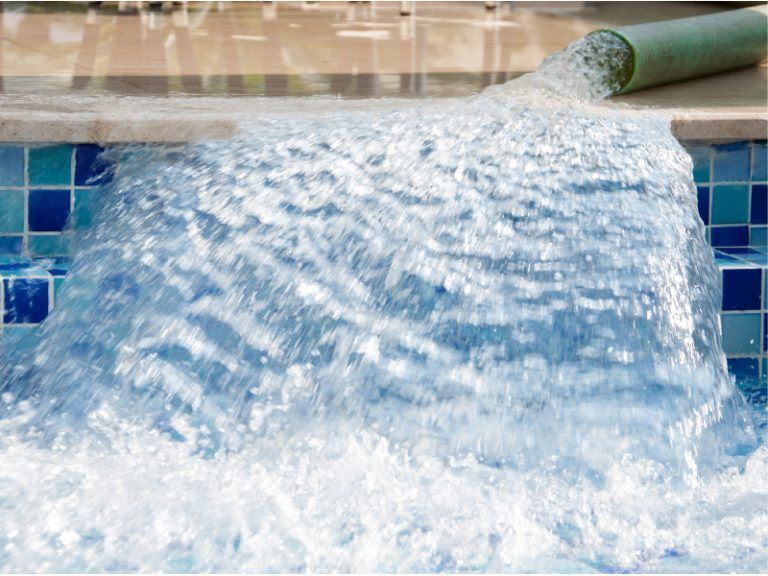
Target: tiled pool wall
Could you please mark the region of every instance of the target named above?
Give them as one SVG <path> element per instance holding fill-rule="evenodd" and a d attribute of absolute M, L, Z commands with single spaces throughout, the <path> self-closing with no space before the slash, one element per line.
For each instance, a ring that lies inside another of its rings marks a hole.
<path fill-rule="evenodd" d="M 71 226 L 85 226 L 89 224 L 93 206 L 100 188 L 111 179 L 113 171 L 100 154 L 105 150 L 96 144 L 17 145 L 0 143 L 0 277 L 2 284 L 0 291 L 0 328 L 6 337 L 16 337 L 42 322 L 55 305 L 56 294 L 66 275 L 71 235 L 68 231 Z"/>
<path fill-rule="evenodd" d="M 7 337 L 13 337 L 43 321 L 55 304 L 57 290 L 66 275 L 70 235 L 66 230 L 89 225 L 93 207 L 102 186 L 110 181 L 114 170 L 101 154 L 103 147 L 87 143 L 56 145 L 0 145 L 0 276 L 2 283 L 0 294 L 1 328 Z M 720 270 L 723 284 L 722 320 L 723 340 L 730 370 L 743 382 L 759 383 L 754 393 L 764 396 L 767 373 L 766 352 L 768 345 L 768 263 L 767 235 L 768 203 L 766 164 L 768 149 L 765 141 L 745 141 L 725 144 L 684 144 L 694 160 L 693 176 L 697 186 L 699 211 Z"/>
<path fill-rule="evenodd" d="M 65 145 L 0 145 L 0 257 L 65 257 L 69 255 L 69 235 L 64 233 L 69 223 L 88 223 L 95 192 L 111 178 L 112 171 L 100 156 L 104 150 L 101 146 L 92 144 Z"/>
<path fill-rule="evenodd" d="M 768 248 L 768 178 L 766 169 L 768 150 L 765 141 L 743 142 L 722 144 L 685 146 L 694 161 L 693 175 L 697 188 L 699 214 L 706 226 L 706 235 L 713 248 L 723 284 L 722 319 L 723 343 L 730 371 L 743 381 L 761 382 L 759 390 L 749 391 L 765 396 L 765 383 L 768 378 L 767 354 L 768 342 Z"/>

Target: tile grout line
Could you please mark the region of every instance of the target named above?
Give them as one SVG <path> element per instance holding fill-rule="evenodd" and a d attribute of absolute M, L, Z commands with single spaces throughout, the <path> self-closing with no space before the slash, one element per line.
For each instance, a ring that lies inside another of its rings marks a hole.
<path fill-rule="evenodd" d="M 752 245 L 752 188 L 755 184 L 751 184 L 752 180 L 752 174 L 755 168 L 752 162 L 752 150 L 754 149 L 754 145 L 751 141 L 749 144 L 749 181 L 750 183 L 747 187 L 747 225 L 749 226 L 747 229 L 747 241 Z M 761 342 L 761 349 L 762 347 L 762 340 Z"/>
<path fill-rule="evenodd" d="M 713 223 L 712 217 L 713 213 L 714 195 L 714 150 L 711 145 L 708 150 L 709 185 L 708 186 L 709 203 L 708 208 L 709 212 L 708 219 L 708 223 L 710 227 L 710 244 L 712 241 L 711 227 Z"/>
<path fill-rule="evenodd" d="M 24 221 L 22 247 L 22 256 L 28 254 L 29 246 L 28 235 L 29 237 L 29 227 L 28 223 L 29 213 L 29 175 L 28 171 L 29 165 L 29 146 L 24 146 L 23 161 L 23 166 L 24 214 Z"/>

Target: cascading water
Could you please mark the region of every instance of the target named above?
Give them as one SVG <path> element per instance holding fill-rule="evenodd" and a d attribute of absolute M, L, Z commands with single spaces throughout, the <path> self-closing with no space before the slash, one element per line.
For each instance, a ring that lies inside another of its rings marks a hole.
<path fill-rule="evenodd" d="M 550 58 L 536 74 L 472 98 L 386 111 L 283 114 L 247 127 L 234 142 L 119 149 L 120 167 L 93 228 L 77 241 L 77 252 L 56 308 L 30 344 L 4 353 L 0 434 L 0 571 L 557 571 L 671 571 L 764 570 L 767 553 L 766 447 L 755 438 L 748 409 L 727 374 L 718 329 L 719 278 L 695 206 L 690 160 L 670 133 L 668 120 L 604 108 L 592 102 L 610 92 L 617 47 L 595 35 Z"/>

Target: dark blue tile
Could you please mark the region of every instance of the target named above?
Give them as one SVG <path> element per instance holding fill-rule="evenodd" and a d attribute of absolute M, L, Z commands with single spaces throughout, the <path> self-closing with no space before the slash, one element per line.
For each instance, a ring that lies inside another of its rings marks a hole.
<path fill-rule="evenodd" d="M 712 227 L 710 230 L 712 246 L 718 247 L 739 246 L 744 246 L 749 244 L 749 227 L 745 225 L 743 226 L 726 226 Z"/>
<path fill-rule="evenodd" d="M 5 324 L 34 324 L 42 322 L 48 313 L 49 280 L 43 279 L 3 278 L 4 301 L 3 320 Z"/>
<path fill-rule="evenodd" d="M 710 187 L 702 186 L 698 186 L 697 188 L 698 208 L 699 214 L 705 225 L 709 224 L 710 189 Z"/>
<path fill-rule="evenodd" d="M 757 378 L 758 376 L 759 358 L 727 358 L 728 371 L 736 377 L 746 377 Z"/>
<path fill-rule="evenodd" d="M 718 182 L 739 182 L 748 181 L 750 177 L 750 161 L 751 151 L 749 142 L 736 142 L 738 143 L 721 144 L 714 147 L 715 151 L 713 159 L 713 181 Z"/>
<path fill-rule="evenodd" d="M 762 271 L 758 268 L 751 269 L 723 269 L 722 273 L 723 277 L 723 294 L 722 309 L 730 311 L 737 310 L 747 311 L 748 310 L 760 310 Z"/>
<path fill-rule="evenodd" d="M 29 191 L 28 208 L 28 216 L 29 230 L 37 232 L 63 231 L 70 212 L 70 190 L 35 189 Z"/>
<path fill-rule="evenodd" d="M 768 353 L 768 313 L 763 313 L 763 352 Z"/>
<path fill-rule="evenodd" d="M 23 247 L 23 236 L 18 235 L 16 236 L 0 236 L 0 256 L 16 256 L 21 254 Z"/>
<path fill-rule="evenodd" d="M 768 223 L 768 185 L 762 184 L 754 184 L 752 187 L 751 201 L 750 220 L 751 224 L 764 224 Z"/>
<path fill-rule="evenodd" d="M 43 266 L 48 273 L 53 276 L 65 276 L 68 272 L 69 262 L 70 262 L 69 258 L 63 257 L 59 257 L 55 258 L 47 258 L 43 260 Z"/>
<path fill-rule="evenodd" d="M 27 258 L 0 258 L 0 272 L 14 271 L 28 269 L 34 266 L 33 262 Z"/>
<path fill-rule="evenodd" d="M 114 170 L 113 164 L 100 155 L 105 149 L 95 144 L 78 144 L 76 149 L 75 170 L 75 186 L 87 186 L 103 184 L 110 182 L 113 178 Z"/>

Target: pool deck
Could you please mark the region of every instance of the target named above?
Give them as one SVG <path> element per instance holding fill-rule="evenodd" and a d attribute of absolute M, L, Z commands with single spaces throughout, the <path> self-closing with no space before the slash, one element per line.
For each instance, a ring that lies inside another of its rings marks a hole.
<path fill-rule="evenodd" d="M 721 3 L 661 3 L 507 2 L 488 10 L 482 2 L 432 3 L 404 3 L 411 14 L 401 15 L 401 2 L 252 2 L 155 3 L 101 2 L 56 4 L 6 3 L 0 13 L 0 141 L 90 142 L 175 141 L 231 137 L 240 122 L 283 111 L 389 106 L 417 105 L 425 100 L 463 96 L 534 70 L 544 57 L 591 31 L 602 27 L 705 14 L 732 7 Z M 728 140 L 765 139 L 768 128 L 767 69 L 765 63 L 758 67 L 643 91 L 609 100 L 615 107 L 659 112 L 670 116 L 675 134 L 683 140 Z"/>

